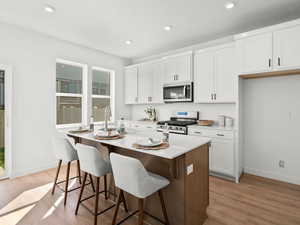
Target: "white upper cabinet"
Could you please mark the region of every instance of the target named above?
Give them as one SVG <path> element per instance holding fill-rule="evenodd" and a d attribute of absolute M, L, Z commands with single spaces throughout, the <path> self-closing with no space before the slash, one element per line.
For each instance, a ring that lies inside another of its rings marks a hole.
<path fill-rule="evenodd" d="M 126 67 L 125 70 L 125 104 L 136 104 L 138 101 L 138 67 L 136 66 L 132 66 L 130 67 Z"/>
<path fill-rule="evenodd" d="M 154 68 L 152 64 L 150 63 L 146 63 L 148 64 L 143 64 L 138 67 L 138 102 L 141 103 L 148 103 L 152 101 L 153 95 L 152 97 L 153 89 L 153 82 Z"/>
<path fill-rule="evenodd" d="M 163 103 L 163 66 L 162 62 L 157 62 L 153 64 L 154 68 L 153 73 L 153 87 L 152 102 L 155 103 Z"/>
<path fill-rule="evenodd" d="M 236 65 L 235 48 L 233 44 L 229 44 L 221 46 L 199 51 L 195 54 L 194 65 L 194 97 L 196 103 L 228 103 L 235 102 L 234 86 L 236 74 Z"/>
<path fill-rule="evenodd" d="M 214 77 L 215 84 L 215 95 L 214 97 L 215 101 L 220 102 L 234 102 L 235 100 L 235 87 L 234 89 L 235 77 L 237 76 L 236 71 L 236 65 L 235 48 L 233 45 L 221 49 L 216 51 L 215 54 L 215 61 L 214 59 L 215 64 L 214 69 L 215 67 L 215 79 Z"/>
<path fill-rule="evenodd" d="M 282 70 L 287 70 L 300 69 L 300 20 L 296 20 L 285 23 L 241 34 L 235 36 L 239 62 L 239 74 L 251 74 L 277 71 Z"/>
<path fill-rule="evenodd" d="M 162 103 L 163 101 L 163 84 L 162 86 L 163 81 L 162 76 L 163 78 L 162 63 L 160 62 L 151 62 L 149 63 L 144 63 L 138 66 L 138 100 L 139 98 L 138 103 L 146 104 L 149 103 Z"/>
<path fill-rule="evenodd" d="M 300 25 L 274 32 L 274 60 L 273 58 L 274 69 L 279 70 L 293 69 L 300 68 Z"/>
<path fill-rule="evenodd" d="M 167 83 L 184 82 L 188 82 L 192 81 L 192 52 L 187 53 L 168 57 L 164 60 L 164 82 Z"/>
<path fill-rule="evenodd" d="M 212 102 L 213 100 L 214 86 L 214 52 L 210 51 L 202 51 L 204 52 L 199 52 L 195 54 L 194 63 L 194 102 Z"/>
<path fill-rule="evenodd" d="M 267 72 L 272 70 L 272 33 L 266 33 L 262 34 L 253 36 L 243 39 L 237 41 L 237 47 L 239 52 L 241 65 L 240 69 L 242 74 L 248 74 L 260 72 Z"/>

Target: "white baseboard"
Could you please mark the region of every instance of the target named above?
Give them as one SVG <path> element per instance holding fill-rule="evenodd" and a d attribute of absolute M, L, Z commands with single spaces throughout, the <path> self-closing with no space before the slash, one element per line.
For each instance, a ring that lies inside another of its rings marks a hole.
<path fill-rule="evenodd" d="M 10 178 L 14 178 L 27 175 L 34 173 L 40 172 L 46 170 L 57 167 L 57 162 L 52 162 L 54 163 L 50 163 L 46 165 L 41 166 L 28 169 L 20 171 L 12 171 L 11 176 Z"/>
<path fill-rule="evenodd" d="M 295 184 L 300 185 L 300 177 L 287 176 L 282 174 L 274 173 L 266 171 L 261 171 L 256 169 L 248 168 L 244 168 L 244 172 L 250 174 L 254 175 L 268 178 L 285 182 Z"/>

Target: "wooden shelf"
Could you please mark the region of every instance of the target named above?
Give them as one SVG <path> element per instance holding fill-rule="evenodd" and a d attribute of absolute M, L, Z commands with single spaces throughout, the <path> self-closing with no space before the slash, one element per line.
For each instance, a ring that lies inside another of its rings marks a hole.
<path fill-rule="evenodd" d="M 296 69 L 292 70 L 276 71 L 260 73 L 252 74 L 245 74 L 238 76 L 245 79 L 264 78 L 267 77 L 284 76 L 295 75 L 300 75 L 300 69 Z"/>

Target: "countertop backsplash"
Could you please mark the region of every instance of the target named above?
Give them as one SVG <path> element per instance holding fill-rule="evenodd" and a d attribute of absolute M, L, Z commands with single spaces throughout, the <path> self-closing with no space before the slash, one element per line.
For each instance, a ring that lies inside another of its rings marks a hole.
<path fill-rule="evenodd" d="M 207 120 L 214 120 L 216 121 L 218 116 L 221 115 L 231 117 L 235 120 L 236 116 L 235 105 L 236 104 L 204 104 L 184 103 L 174 103 L 170 104 L 166 104 L 152 105 L 155 107 L 157 114 L 158 120 L 168 120 L 172 114 L 173 112 L 182 110 L 183 111 L 199 111 L 200 113 L 200 119 Z M 144 111 L 147 106 L 150 106 L 148 105 L 134 105 L 132 106 L 131 107 L 131 119 L 134 120 L 139 120 L 145 117 L 146 116 Z"/>

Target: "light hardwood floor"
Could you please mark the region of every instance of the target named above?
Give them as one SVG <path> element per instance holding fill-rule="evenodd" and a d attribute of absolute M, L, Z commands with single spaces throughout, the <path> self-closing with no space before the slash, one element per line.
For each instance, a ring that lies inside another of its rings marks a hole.
<path fill-rule="evenodd" d="M 208 211 L 209 218 L 204 225 L 300 225 L 300 186 L 283 183 L 246 174 L 242 177 L 240 185 L 213 177 L 210 178 L 210 205 Z M 50 194 L 55 171 L 54 169 L 10 180 L 6 180 L 0 181 L 0 225 L 86 225 L 93 224 L 93 217 L 82 206 L 79 210 L 79 214 L 75 217 L 74 212 L 78 195 L 78 191 L 70 192 L 66 208 L 63 205 L 63 194 L 57 189 L 54 197 Z M 112 211 L 109 211 L 99 217 L 98 224 L 105 225 L 111 225 Z M 100 209 L 112 203 L 105 202 L 103 197 L 100 201 Z M 124 223 L 126 225 L 135 225 L 137 221 L 133 218 Z M 93 200 L 87 202 L 87 205 L 92 208 Z M 89 193 L 93 192 L 88 186 Z M 120 217 L 126 215 L 121 212 Z M 74 186 L 79 185 L 74 181 Z M 72 168 L 75 173 L 76 168 Z"/>

